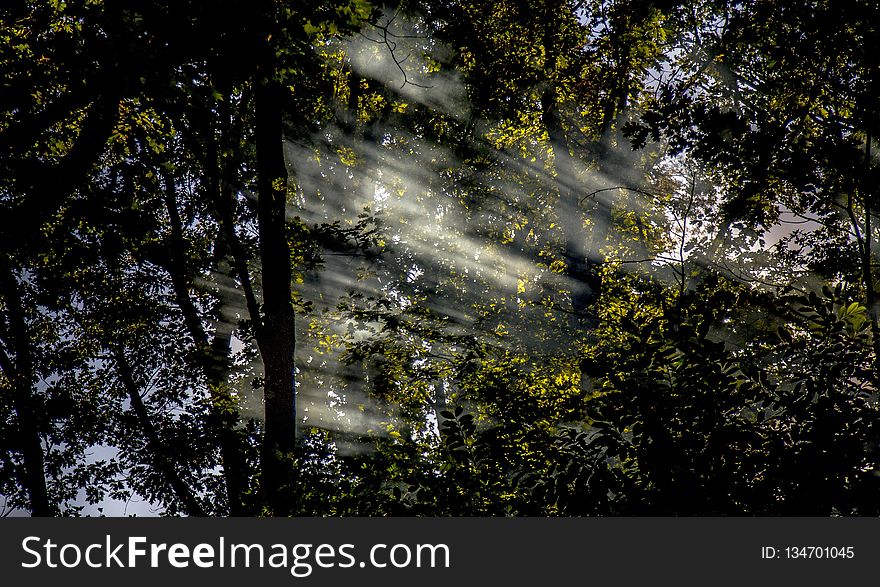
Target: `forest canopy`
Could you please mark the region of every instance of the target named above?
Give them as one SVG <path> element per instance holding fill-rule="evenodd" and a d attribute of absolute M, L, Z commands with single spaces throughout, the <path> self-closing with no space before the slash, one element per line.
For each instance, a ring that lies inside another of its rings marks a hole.
<path fill-rule="evenodd" d="M 96 515 L 108 504 L 141 500 L 160 515 L 209 516 L 374 515 L 877 515 L 880 511 L 880 271 L 880 163 L 872 143 L 880 133 L 880 5 L 874 1 L 568 0 L 407 1 L 386 5 L 360 0 L 214 0 L 6 0 L 0 11 L 0 515 Z"/>

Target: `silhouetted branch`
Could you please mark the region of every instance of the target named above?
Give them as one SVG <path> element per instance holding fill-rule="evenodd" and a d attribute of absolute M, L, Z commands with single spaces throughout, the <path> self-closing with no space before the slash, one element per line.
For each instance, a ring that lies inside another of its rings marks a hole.
<path fill-rule="evenodd" d="M 604 192 L 616 190 L 625 190 L 630 191 L 654 198 L 658 198 L 662 195 L 638 188 L 626 186 L 614 186 L 593 191 L 583 197 L 579 202 L 581 204 L 586 200 Z"/>

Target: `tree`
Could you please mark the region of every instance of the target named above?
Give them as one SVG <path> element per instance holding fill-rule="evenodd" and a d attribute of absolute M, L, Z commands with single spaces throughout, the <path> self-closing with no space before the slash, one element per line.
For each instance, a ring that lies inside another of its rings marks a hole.
<path fill-rule="evenodd" d="M 330 0 L 303 6 L 280 2 L 21 2 L 0 9 L 3 113 L 0 117 L 0 243 L 0 489 L 10 506 L 40 515 L 79 514 L 85 505 L 139 494 L 166 515 L 358 515 L 869 514 L 876 511 L 875 396 L 880 340 L 876 276 L 875 136 L 877 64 L 869 52 L 877 9 L 868 2 L 823 3 L 500 0 L 489 2 L 406 2 L 382 9 L 360 0 Z"/>

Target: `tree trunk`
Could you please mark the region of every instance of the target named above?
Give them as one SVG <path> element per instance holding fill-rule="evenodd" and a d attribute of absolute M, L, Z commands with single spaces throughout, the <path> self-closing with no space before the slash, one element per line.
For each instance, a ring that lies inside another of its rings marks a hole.
<path fill-rule="evenodd" d="M 283 148 L 282 88 L 274 78 L 274 71 L 263 71 L 255 92 L 255 133 L 257 164 L 259 246 L 262 271 L 263 314 L 258 343 L 264 366 L 264 396 L 265 424 L 262 450 L 263 494 L 270 512 L 274 515 L 286 515 L 294 510 L 290 488 L 294 466 L 288 461 L 295 448 L 296 411 L 294 378 L 295 316 L 292 301 L 290 248 L 286 228 L 286 210 L 288 177 Z"/>
<path fill-rule="evenodd" d="M 237 430 L 239 415 L 234 399 L 229 393 L 227 385 L 229 353 L 233 328 L 221 318 L 216 326 L 214 336 L 210 342 L 190 295 L 191 281 L 186 265 L 187 244 L 183 235 L 183 228 L 178 209 L 175 187 L 172 178 L 166 176 L 166 206 L 169 214 L 171 238 L 169 253 L 168 267 L 177 304 L 183 314 L 184 322 L 194 342 L 198 359 L 204 369 L 211 396 L 211 410 L 209 424 L 217 433 L 224 474 L 229 512 L 233 516 L 248 515 L 243 500 L 246 484 L 245 464 L 241 449 L 242 440 Z M 228 280 L 228 264 L 224 263 L 225 246 L 222 229 L 217 244 L 218 273 Z M 213 189 L 221 190 L 219 181 L 211 181 Z"/>
<path fill-rule="evenodd" d="M 863 202 L 865 218 L 865 228 L 862 265 L 863 277 L 866 294 L 866 305 L 870 320 L 874 358 L 874 377 L 880 377 L 880 303 L 877 299 L 875 288 L 872 268 L 873 258 L 873 241 L 871 217 L 872 213 L 871 199 L 867 189 L 863 195 Z M 870 132 L 866 135 L 865 156 L 865 177 L 870 177 L 872 162 L 872 137 Z"/>
<path fill-rule="evenodd" d="M 21 293 L 17 278 L 12 269 L 10 261 L 5 255 L 0 262 L 0 291 L 6 303 L 11 334 L 11 345 L 15 354 L 15 364 L 11 365 L 4 361 L 4 371 L 11 370 L 6 374 L 13 387 L 13 405 L 18 417 L 20 445 L 24 468 L 23 484 L 28 494 L 32 516 L 58 516 L 58 509 L 49 501 L 45 472 L 43 445 L 36 419 L 37 412 L 34 394 L 35 371 L 31 349 L 31 340 L 21 299 Z"/>

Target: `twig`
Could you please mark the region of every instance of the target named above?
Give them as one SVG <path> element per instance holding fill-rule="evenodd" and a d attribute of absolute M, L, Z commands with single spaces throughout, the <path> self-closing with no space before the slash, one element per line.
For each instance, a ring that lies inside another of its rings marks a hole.
<path fill-rule="evenodd" d="M 584 201 L 601 193 L 616 190 L 626 190 L 656 198 L 660 197 L 662 195 L 638 188 L 626 186 L 614 186 L 597 190 L 596 190 L 584 196 L 579 203 L 583 204 Z"/>

